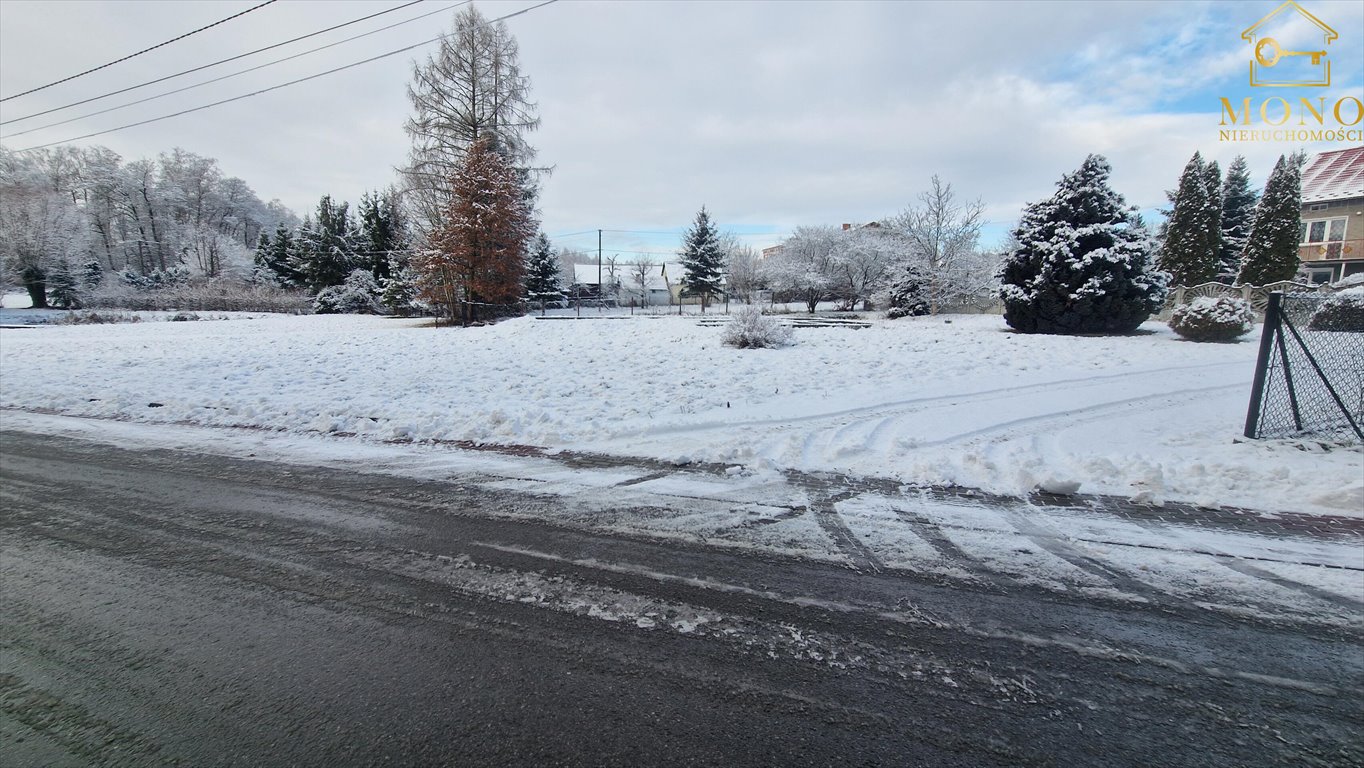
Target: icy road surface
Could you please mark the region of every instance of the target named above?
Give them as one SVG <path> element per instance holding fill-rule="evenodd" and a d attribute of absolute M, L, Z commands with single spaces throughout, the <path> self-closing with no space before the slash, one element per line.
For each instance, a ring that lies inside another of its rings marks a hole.
<path fill-rule="evenodd" d="M 1364 602 L 1359 525 L 1296 516 L 1227 518 L 1157 508 L 1047 507 L 995 498 L 929 495 L 816 475 L 663 469 L 652 463 L 361 444 L 352 440 L 8 414 L 0 457 L 0 620 L 6 659 L 0 682 L 0 762 L 26 764 L 276 763 L 721 764 L 1145 765 L 1359 764 L 1358 702 L 1364 693 Z"/>

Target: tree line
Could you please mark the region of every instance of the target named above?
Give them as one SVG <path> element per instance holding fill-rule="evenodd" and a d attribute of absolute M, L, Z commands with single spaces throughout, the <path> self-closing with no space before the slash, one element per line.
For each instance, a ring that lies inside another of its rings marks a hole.
<path fill-rule="evenodd" d="M 154 159 L 125 160 L 105 147 L 60 147 L 19 154 L 0 147 L 0 265 L 5 283 L 23 285 L 37 307 L 47 306 L 47 281 L 56 279 L 58 299 L 67 298 L 73 281 L 86 290 L 95 287 L 108 274 L 118 275 L 129 284 L 155 284 L 184 279 L 192 274 L 210 278 L 233 274 L 241 276 L 250 271 L 251 249 L 262 231 L 296 222 L 295 215 L 276 200 L 264 203 L 244 180 L 223 174 L 216 160 L 177 148 Z"/>

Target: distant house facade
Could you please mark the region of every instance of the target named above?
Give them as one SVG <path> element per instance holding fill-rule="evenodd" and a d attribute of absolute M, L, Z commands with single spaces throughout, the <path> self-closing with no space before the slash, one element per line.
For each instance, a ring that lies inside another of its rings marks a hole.
<path fill-rule="evenodd" d="M 1301 215 L 1299 246 L 1300 270 L 1313 282 L 1319 283 L 1336 281 L 1351 275 L 1364 273 L 1364 147 L 1355 147 L 1320 154 L 1311 159 L 1302 174 Z"/>
<path fill-rule="evenodd" d="M 570 297 L 614 299 L 619 306 L 669 306 L 679 303 L 683 270 L 680 264 L 664 264 L 650 263 L 645 265 L 642 284 L 639 264 L 621 262 L 615 265 L 614 276 L 609 265 L 581 264 L 574 265 L 574 281 L 569 293 Z"/>

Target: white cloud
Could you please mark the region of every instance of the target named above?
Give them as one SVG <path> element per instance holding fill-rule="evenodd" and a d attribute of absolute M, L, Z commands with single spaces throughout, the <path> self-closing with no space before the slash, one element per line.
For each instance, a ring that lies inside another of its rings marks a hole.
<path fill-rule="evenodd" d="M 1261 179 L 1279 153 L 1297 146 L 1217 145 L 1217 94 L 1223 83 L 1243 80 L 1247 47 L 1238 34 L 1277 3 L 781 3 L 562 2 L 511 20 L 544 124 L 533 140 L 554 170 L 540 197 L 547 231 L 684 227 L 704 202 L 723 225 L 791 225 L 874 219 L 903 207 L 936 173 L 987 204 L 989 216 L 1004 227 L 1092 151 L 1110 155 L 1118 188 L 1136 205 L 1157 207 L 1195 149 L 1225 162 L 1241 151 Z M 177 146 L 218 158 L 224 170 L 303 213 L 324 193 L 355 201 L 364 190 L 387 185 L 405 156 L 409 54 L 228 106 L 94 139 L 129 157 L 151 156 Z M 7 94 L 110 59 L 245 8 L 242 2 L 27 3 L 0 2 L 0 93 Z M 4 119 L 388 8 L 389 2 L 282 1 L 201 35 L 61 87 L 0 105 Z M 437 17 L 244 78 L 127 111 L 145 118 L 263 87 L 435 36 L 449 21 Z M 1359 3 L 1311 3 L 1342 32 L 1338 62 L 1359 58 Z M 119 113 L 22 138 L 54 140 L 129 121 Z M 291 48 L 288 53 L 441 6 L 432 2 Z M 485 16 L 498 16 L 532 2 L 478 3 Z M 1360 74 L 1342 63 L 1335 70 L 1357 91 Z"/>

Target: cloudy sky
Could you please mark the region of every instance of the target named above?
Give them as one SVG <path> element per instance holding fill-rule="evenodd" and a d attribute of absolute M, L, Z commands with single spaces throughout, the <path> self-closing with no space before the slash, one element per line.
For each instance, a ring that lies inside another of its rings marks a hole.
<path fill-rule="evenodd" d="M 1095 151 L 1111 158 L 1115 186 L 1135 205 L 1154 210 L 1195 149 L 1226 164 L 1237 153 L 1247 156 L 1258 185 L 1281 152 L 1338 148 L 1346 145 L 1298 142 L 1219 143 L 1220 98 L 1302 97 L 1361 97 L 1364 65 L 1364 3 L 1307 0 L 1302 5 L 1341 34 L 1328 45 L 1304 22 L 1276 32 L 1284 51 L 1330 49 L 1332 88 L 1249 88 L 1250 45 L 1239 36 L 1279 2 L 648 2 L 562 0 L 509 20 L 543 123 L 531 141 L 554 170 L 540 196 L 544 228 L 562 244 L 594 248 L 599 227 L 610 250 L 671 251 L 681 230 L 704 203 L 719 222 L 762 247 L 797 225 L 866 221 L 900 211 L 936 174 L 987 207 L 987 241 L 1002 237 L 1026 202 L 1048 195 L 1057 179 Z M 429 0 L 274 50 L 68 109 L 31 116 L 403 5 L 407 0 L 279 0 L 205 32 L 69 82 L 0 103 L 0 143 L 13 150 L 70 139 L 258 90 L 429 40 L 449 28 L 455 0 Z M 106 145 L 131 160 L 178 147 L 218 159 L 224 173 L 244 178 L 263 199 L 277 198 L 302 215 L 325 193 L 355 202 L 364 191 L 392 184 L 407 151 L 405 89 L 414 59 L 435 48 L 430 46 L 219 107 L 74 142 Z M 1 0 L 0 5 L 0 98 L 84 71 L 249 8 L 261 0 L 110 2 Z M 88 114 L 199 83 L 423 15 L 420 19 L 284 63 L 99 115 Z M 491 18 L 534 6 L 539 0 L 480 2 L 481 13 Z"/>

